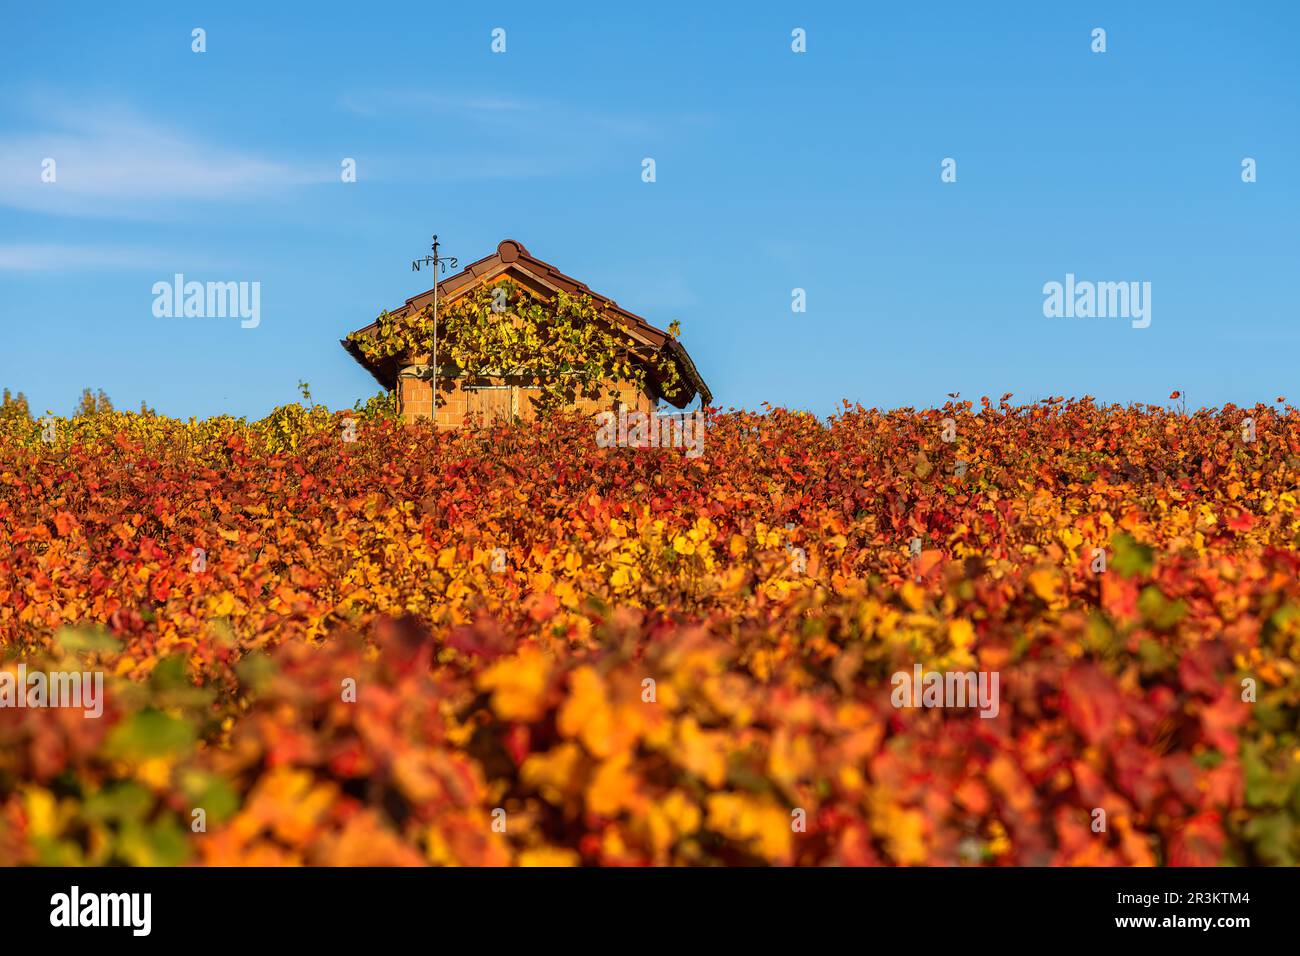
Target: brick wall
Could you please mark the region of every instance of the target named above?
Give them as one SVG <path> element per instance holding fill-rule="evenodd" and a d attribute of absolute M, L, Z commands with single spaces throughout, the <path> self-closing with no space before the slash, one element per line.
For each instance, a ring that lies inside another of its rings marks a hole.
<path fill-rule="evenodd" d="M 398 402 L 405 421 L 410 423 L 420 418 L 431 418 L 433 413 L 432 390 L 430 382 L 408 377 L 403 377 L 398 379 Z"/>

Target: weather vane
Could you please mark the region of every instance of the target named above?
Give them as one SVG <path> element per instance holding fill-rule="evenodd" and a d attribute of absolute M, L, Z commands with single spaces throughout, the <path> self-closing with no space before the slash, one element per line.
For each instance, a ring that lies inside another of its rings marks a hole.
<path fill-rule="evenodd" d="M 453 268 L 458 267 L 458 259 L 454 257 L 440 257 L 438 252 L 439 244 L 438 237 L 436 233 L 432 237 L 432 256 L 426 256 L 420 259 L 412 260 L 412 271 L 420 271 L 422 265 L 432 265 L 436 275 L 446 271 L 448 265 Z"/>
<path fill-rule="evenodd" d="M 439 242 L 437 233 L 432 235 L 432 256 L 427 255 L 421 259 L 412 260 L 412 271 L 420 271 L 422 265 L 432 265 L 435 278 L 432 305 L 432 343 L 431 358 L 432 400 L 435 412 L 437 399 L 437 306 L 438 284 L 440 275 L 447 271 L 448 266 L 454 269 L 458 267 L 458 259 L 454 257 L 440 257 L 439 252 Z"/>

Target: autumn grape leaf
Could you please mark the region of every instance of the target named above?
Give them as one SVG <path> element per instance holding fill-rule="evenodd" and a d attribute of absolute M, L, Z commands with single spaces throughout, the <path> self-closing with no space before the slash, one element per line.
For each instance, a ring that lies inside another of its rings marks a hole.
<path fill-rule="evenodd" d="M 146 758 L 172 755 L 188 751 L 196 739 L 195 729 L 187 722 L 153 709 L 146 709 L 131 716 L 114 728 L 108 739 L 108 751 L 116 755 L 134 758 Z"/>
<path fill-rule="evenodd" d="M 1139 542 L 1126 532 L 1119 532 L 1112 538 L 1111 545 L 1114 555 L 1110 566 L 1122 576 L 1127 577 L 1150 573 L 1154 566 L 1153 548 Z"/>

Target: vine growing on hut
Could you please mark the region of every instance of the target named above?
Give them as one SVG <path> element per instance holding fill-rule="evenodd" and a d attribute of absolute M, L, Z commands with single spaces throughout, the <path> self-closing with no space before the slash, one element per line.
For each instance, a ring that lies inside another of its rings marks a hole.
<path fill-rule="evenodd" d="M 482 287 L 461 298 L 440 307 L 438 319 L 438 366 L 452 366 L 467 378 L 508 376 L 542 391 L 533 404 L 541 411 L 572 404 L 579 397 L 598 400 L 609 383 L 629 383 L 644 389 L 652 373 L 659 392 L 670 398 L 683 386 L 677 364 L 665 355 L 640 351 L 643 347 L 588 296 L 574 296 L 561 292 L 552 300 L 543 300 L 509 281 Z M 395 356 L 413 360 L 430 355 L 433 347 L 432 313 L 428 308 L 410 313 L 381 313 L 376 329 L 348 336 L 372 362 Z M 675 321 L 668 330 L 675 336 L 680 329 Z"/>

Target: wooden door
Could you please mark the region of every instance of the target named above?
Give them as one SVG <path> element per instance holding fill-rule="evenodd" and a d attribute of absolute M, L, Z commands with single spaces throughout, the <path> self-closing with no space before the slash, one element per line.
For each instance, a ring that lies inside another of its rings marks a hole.
<path fill-rule="evenodd" d="M 467 407 L 467 417 L 486 425 L 498 419 L 510 420 L 512 411 L 511 390 L 509 386 L 466 387 Z"/>

